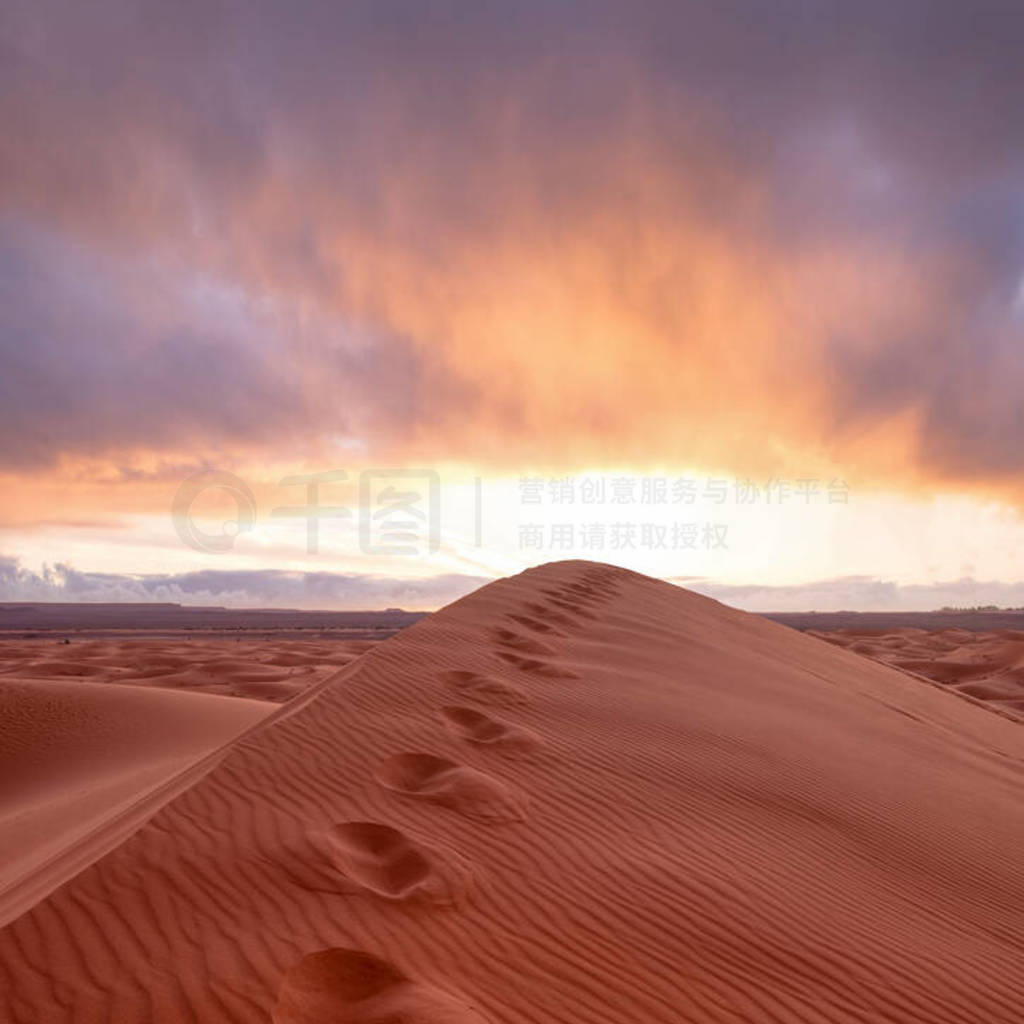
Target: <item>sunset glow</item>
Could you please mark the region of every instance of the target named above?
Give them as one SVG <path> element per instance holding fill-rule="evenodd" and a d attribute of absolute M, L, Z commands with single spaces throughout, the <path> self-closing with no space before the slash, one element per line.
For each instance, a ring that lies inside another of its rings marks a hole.
<path fill-rule="evenodd" d="M 730 509 L 734 540 L 722 558 L 607 550 L 604 557 L 666 577 L 697 577 L 711 585 L 795 586 L 856 575 L 919 587 L 967 579 L 979 595 L 1020 580 L 1022 273 L 1020 77 L 1012 75 L 1021 18 L 1007 7 L 975 16 L 966 6 L 872 5 L 793 19 L 790 3 L 682 9 L 679 5 L 557 5 L 314 5 L 286 16 L 263 5 L 212 5 L 172 14 L 107 3 L 50 17 L 46 4 L 12 5 L 5 17 L 2 268 L 4 282 L 0 536 L 0 597 L 16 599 L 45 584 L 44 565 L 128 577 L 270 570 L 422 578 L 451 573 L 485 576 L 559 555 L 519 545 L 518 479 L 594 476 L 842 481 L 850 488 L 845 508 Z M 371 557 L 340 535 L 312 561 L 265 524 L 222 555 L 201 555 L 177 543 L 169 514 L 176 491 L 191 474 L 214 469 L 241 476 L 270 509 L 286 476 L 379 468 L 430 468 L 453 495 L 480 478 L 487 496 L 483 542 L 457 511 L 440 550 L 415 558 Z"/>

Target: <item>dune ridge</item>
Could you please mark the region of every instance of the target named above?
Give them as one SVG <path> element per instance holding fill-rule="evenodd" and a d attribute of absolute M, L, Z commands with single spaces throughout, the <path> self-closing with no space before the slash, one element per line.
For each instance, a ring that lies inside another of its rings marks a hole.
<path fill-rule="evenodd" d="M 1024 869 L 1017 854 L 1024 838 L 1024 737 L 1019 726 L 880 664 L 664 583 L 593 562 L 549 564 L 488 586 L 377 646 L 237 742 L 209 772 L 124 841 L 0 932 L 0 1018 L 19 1024 L 41 1020 L 168 1024 L 186 1020 L 451 1024 L 690 1022 L 962 1024 L 1017 1022 L 1024 991 Z M 536 757 L 511 757 L 488 739 L 491 722 L 534 738 Z M 450 903 L 410 898 L 435 872 L 466 884 Z M 296 880 L 296 858 L 313 866 L 322 886 Z"/>

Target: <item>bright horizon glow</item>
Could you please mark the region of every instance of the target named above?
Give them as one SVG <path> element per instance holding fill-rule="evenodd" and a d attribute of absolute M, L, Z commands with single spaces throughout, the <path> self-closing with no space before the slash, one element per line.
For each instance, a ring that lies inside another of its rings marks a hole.
<path fill-rule="evenodd" d="M 590 467 L 571 475 L 573 504 L 552 502 L 552 478 L 540 476 L 541 504 L 523 502 L 530 488 L 518 477 L 480 477 L 481 519 L 477 530 L 474 477 L 464 470 L 440 475 L 439 549 L 410 555 L 374 554 L 360 550 L 355 470 L 348 482 L 323 484 L 320 503 L 347 508 L 350 517 L 320 519 L 319 550 L 310 554 L 305 520 L 272 515 L 275 508 L 303 501 L 304 488 L 260 487 L 260 510 L 252 529 L 239 535 L 228 552 L 212 553 L 191 548 L 175 533 L 170 512 L 133 515 L 112 525 L 41 525 L 29 531 L 0 529 L 0 551 L 19 545 L 20 568 L 37 576 L 60 562 L 81 573 L 109 575 L 114 589 L 121 578 L 236 573 L 353 574 L 408 583 L 448 575 L 484 579 L 510 574 L 544 561 L 578 557 L 607 562 L 705 590 L 743 607 L 772 611 L 772 597 L 791 608 L 802 589 L 820 603 L 820 582 L 860 577 L 897 585 L 885 599 L 897 610 L 909 599 L 922 611 L 950 601 L 944 585 L 966 580 L 982 581 L 962 602 L 1004 604 L 1015 591 L 992 587 L 1024 578 L 1024 529 L 1015 510 L 1003 504 L 953 496 L 914 501 L 900 495 L 836 490 L 829 501 L 828 481 L 819 481 L 820 494 L 774 491 L 769 505 L 762 484 L 756 502 L 737 504 L 734 478 L 709 476 L 692 467 L 646 475 L 649 499 L 664 483 L 664 501 L 644 503 L 645 475 Z M 633 481 L 633 502 L 583 502 L 581 487 Z M 203 510 L 200 501 L 194 521 L 205 533 L 216 534 L 235 513 L 231 501 Z M 270 598 L 241 595 L 225 584 L 223 601 L 210 589 L 202 599 L 181 598 L 183 603 L 279 604 Z M 834 584 L 834 595 L 824 597 L 838 608 L 864 600 L 864 592 Z M 692 505 L 673 500 L 673 483 L 691 481 L 696 494 Z M 459 593 L 458 586 L 416 605 L 417 610 L 433 609 Z M 343 602 L 310 596 L 301 607 L 342 607 Z M 722 528 L 721 547 L 703 534 L 705 523 Z M 686 541 L 684 527 L 672 542 L 676 524 L 692 524 Z M 101 600 L 107 591 L 100 586 L 85 599 Z M 899 588 L 912 588 L 914 597 L 900 596 Z M 733 588 L 753 588 L 753 595 Z"/>

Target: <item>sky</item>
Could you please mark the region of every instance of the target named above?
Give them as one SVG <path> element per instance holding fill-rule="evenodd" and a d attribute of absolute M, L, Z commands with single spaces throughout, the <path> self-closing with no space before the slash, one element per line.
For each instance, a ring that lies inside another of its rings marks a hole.
<path fill-rule="evenodd" d="M 752 608 L 928 608 L 946 604 L 1024 604 L 1024 403 L 1024 6 L 939 0 L 651 2 L 182 2 L 9 0 L 0 22 L 0 600 L 158 600 L 301 607 L 438 606 L 491 578 L 556 558 L 585 557 L 629 566 Z"/>

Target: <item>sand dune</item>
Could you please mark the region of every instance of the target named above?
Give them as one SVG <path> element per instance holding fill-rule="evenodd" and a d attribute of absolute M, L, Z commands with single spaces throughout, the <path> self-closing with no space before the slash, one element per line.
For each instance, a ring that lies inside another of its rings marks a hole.
<path fill-rule="evenodd" d="M 154 638 L 90 639 L 87 634 L 68 643 L 46 638 L 0 640 L 0 679 L 77 679 L 184 690 L 281 702 L 287 701 L 311 685 L 322 680 L 374 645 L 370 640 L 292 640 L 277 638 L 234 638 L 230 633 L 200 639 L 181 631 Z"/>
<path fill-rule="evenodd" d="M 903 629 L 888 631 L 843 629 L 829 632 L 811 631 L 813 635 L 854 652 L 948 686 L 952 692 L 983 702 L 1012 717 L 1024 718 L 1024 632 L 1015 630 L 975 631 L 960 629 L 929 631 L 918 629 Z"/>
<path fill-rule="evenodd" d="M 86 864 L 119 837 L 113 827 L 130 828 L 165 802 L 167 785 L 176 793 L 179 775 L 273 712 L 273 704 L 290 700 L 373 646 L 373 641 L 297 641 L 281 637 L 239 638 L 226 633 L 202 638 L 165 631 L 160 637 L 92 638 L 86 632 L 67 642 L 50 637 L 0 639 L 0 923 L 5 921 Z"/>
<path fill-rule="evenodd" d="M 0 675 L 0 921 L 5 920 L 67 877 L 84 860 L 87 864 L 90 837 L 141 804 L 160 787 L 267 716 L 275 706 L 261 702 L 78 681 L 44 679 L 18 680 Z"/>
<path fill-rule="evenodd" d="M 663 583 L 591 563 L 552 564 L 488 586 L 377 646 L 258 727 L 139 830 L 0 932 L 0 1018 L 19 1024 L 68 1021 L 167 1024 L 201 1022 L 504 1024 L 679 1022 L 974 1024 L 1019 1021 L 1024 990 L 1023 733 L 1017 724 L 883 665 Z"/>

